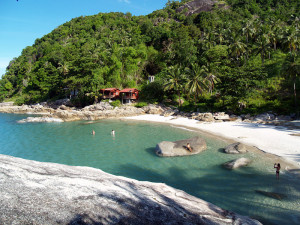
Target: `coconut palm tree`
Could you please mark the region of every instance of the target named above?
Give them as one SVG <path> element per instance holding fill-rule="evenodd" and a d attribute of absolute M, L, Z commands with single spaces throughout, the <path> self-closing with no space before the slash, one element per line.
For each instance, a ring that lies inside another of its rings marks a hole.
<path fill-rule="evenodd" d="M 247 44 L 249 42 L 249 38 L 252 38 L 254 34 L 256 31 L 255 27 L 253 23 L 255 21 L 251 20 L 249 20 L 244 24 L 246 25 L 242 28 L 242 32 L 244 36 L 245 34 Z"/>
<path fill-rule="evenodd" d="M 203 91 L 207 90 L 208 88 L 208 83 L 205 77 L 206 72 L 204 68 L 199 66 L 198 64 L 193 64 L 192 63 L 191 68 L 187 69 L 187 78 L 188 78 L 187 82 L 185 86 L 188 91 L 189 96 L 190 95 L 194 95 L 195 101 L 201 94 L 202 96 Z"/>
<path fill-rule="evenodd" d="M 209 85 L 208 86 L 208 90 L 211 95 L 212 95 L 212 92 L 214 89 L 215 84 L 219 82 L 221 80 L 217 77 L 217 73 L 215 70 L 214 72 L 212 68 L 209 64 L 208 66 L 202 66 L 202 70 L 204 70 L 205 78 Z"/>
<path fill-rule="evenodd" d="M 293 83 L 294 101 L 296 109 L 297 109 L 297 101 L 296 82 L 298 76 L 299 78 L 300 74 L 300 56 L 296 54 L 291 53 L 290 52 L 286 58 L 284 65 L 281 72 L 287 77 L 292 79 Z"/>
<path fill-rule="evenodd" d="M 276 21 L 272 21 L 271 24 L 270 29 L 268 33 L 270 41 L 270 42 L 273 46 L 273 49 L 276 50 L 277 48 L 277 44 L 279 41 L 283 36 L 283 32 L 282 27 L 284 27 L 284 23 L 282 21 L 278 20 Z"/>
<path fill-rule="evenodd" d="M 169 67 L 165 72 L 164 87 L 165 90 L 175 90 L 178 96 L 179 101 L 178 104 L 179 108 L 181 105 L 181 96 L 180 94 L 184 87 L 185 81 L 185 75 L 184 71 L 181 66 L 177 64 L 177 65 Z"/>
<path fill-rule="evenodd" d="M 268 34 L 268 30 L 269 30 L 268 26 L 264 25 L 265 24 L 260 24 L 259 30 L 259 34 L 256 40 L 256 46 L 255 51 L 259 54 L 261 55 L 262 63 L 263 64 L 264 64 L 264 60 L 267 53 L 270 49 L 270 39 Z"/>
<path fill-rule="evenodd" d="M 299 36 L 299 30 L 295 27 L 292 26 L 287 29 L 285 33 L 284 41 L 288 48 L 290 52 L 295 52 L 299 47 L 300 43 Z"/>
<path fill-rule="evenodd" d="M 233 33 L 231 43 L 229 47 L 231 51 L 231 56 L 235 57 L 235 58 L 237 61 L 243 56 L 246 51 L 246 47 L 247 47 L 245 43 L 244 44 L 240 38 L 241 36 L 239 34 L 235 33 Z"/>
<path fill-rule="evenodd" d="M 59 63 L 59 67 L 58 68 L 59 72 L 65 76 L 67 73 L 68 75 L 69 69 L 69 68 L 68 64 L 64 61 L 63 63 Z"/>

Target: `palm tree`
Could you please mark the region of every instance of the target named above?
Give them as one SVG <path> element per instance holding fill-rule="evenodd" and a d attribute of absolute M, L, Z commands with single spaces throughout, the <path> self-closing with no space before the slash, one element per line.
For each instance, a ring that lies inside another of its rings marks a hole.
<path fill-rule="evenodd" d="M 282 73 L 286 74 L 285 75 L 293 80 L 293 84 L 294 100 L 295 106 L 297 110 L 297 103 L 296 84 L 296 80 L 300 75 L 300 56 L 296 54 L 289 53 L 289 54 L 286 58 L 284 65 L 282 69 Z"/>
<path fill-rule="evenodd" d="M 232 42 L 229 47 L 231 50 L 231 55 L 235 57 L 237 61 L 243 56 L 246 51 L 246 44 L 241 41 L 240 36 L 239 34 L 235 33 L 232 36 Z"/>
<path fill-rule="evenodd" d="M 63 73 L 64 77 L 67 73 L 68 75 L 69 69 L 68 64 L 64 61 L 63 63 L 59 63 L 59 65 L 58 69 L 62 75 Z"/>
<path fill-rule="evenodd" d="M 277 45 L 278 41 L 282 38 L 282 27 L 284 27 L 284 26 L 283 22 L 279 20 L 280 21 L 276 20 L 278 21 L 273 21 L 271 22 L 271 26 L 268 34 L 269 36 L 270 42 L 273 46 L 274 51 L 275 50 L 277 49 Z"/>
<path fill-rule="evenodd" d="M 168 68 L 165 72 L 165 78 L 164 89 L 167 90 L 175 90 L 177 93 L 179 100 L 180 101 L 178 103 L 180 108 L 181 104 L 181 97 L 180 93 L 183 89 L 185 81 L 185 77 L 183 69 L 179 66 L 181 65 L 176 65 Z"/>
<path fill-rule="evenodd" d="M 268 33 L 268 26 L 261 24 L 260 25 L 260 30 L 259 35 L 256 40 L 256 50 L 257 54 L 261 54 L 262 64 L 264 64 L 264 61 L 266 53 L 269 51 L 270 47 L 270 39 Z"/>
<path fill-rule="evenodd" d="M 193 94 L 195 99 L 199 97 L 199 95 L 202 95 L 203 91 L 208 89 L 207 82 L 207 81 L 205 78 L 205 69 L 197 64 L 193 64 L 190 66 L 192 67 L 187 70 L 188 78 L 186 85 L 186 89 L 187 89 L 189 94 Z"/>
<path fill-rule="evenodd" d="M 205 74 L 205 78 L 208 82 L 209 86 L 208 85 L 209 92 L 212 96 L 212 92 L 216 83 L 217 83 L 221 80 L 217 77 L 217 73 L 214 71 L 213 70 L 209 64 L 206 68 L 206 66 L 203 66 L 203 70 L 206 72 L 204 72 Z"/>
<path fill-rule="evenodd" d="M 299 40 L 299 30 L 297 30 L 297 28 L 291 26 L 290 28 L 286 30 L 285 38 L 285 42 L 288 47 L 290 52 L 295 52 L 299 46 L 300 45 Z"/>
<path fill-rule="evenodd" d="M 245 25 L 242 29 L 243 36 L 244 34 L 246 38 L 246 42 L 248 43 L 249 42 L 249 38 L 252 38 L 254 34 L 256 31 L 255 27 L 253 23 L 253 20 L 248 20 Z"/>

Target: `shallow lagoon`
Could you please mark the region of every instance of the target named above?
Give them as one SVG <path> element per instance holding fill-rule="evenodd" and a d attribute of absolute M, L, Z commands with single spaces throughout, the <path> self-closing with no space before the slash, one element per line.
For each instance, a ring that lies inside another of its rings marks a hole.
<path fill-rule="evenodd" d="M 45 162 L 55 162 L 70 165 L 95 167 L 112 174 L 124 176 L 140 180 L 165 183 L 176 188 L 182 189 L 188 193 L 213 203 L 223 208 L 237 212 L 243 215 L 248 215 L 259 220 L 265 224 L 300 224 L 300 180 L 286 173 L 281 174 L 280 182 L 275 179 L 275 171 L 273 167 L 273 161 L 262 157 L 262 154 L 249 153 L 242 155 L 253 159 L 253 163 L 248 167 L 232 171 L 224 170 L 221 165 L 225 162 L 241 156 L 224 154 L 221 149 L 229 143 L 220 139 L 216 139 L 194 131 L 161 124 L 131 121 L 105 120 L 90 122 L 83 121 L 63 123 L 45 123 L 19 124 L 15 122 L 28 116 L 24 115 L 0 114 L 0 154 L 8 155 Z M 207 151 L 195 156 L 168 158 L 161 158 L 155 155 L 155 145 L 159 142 L 165 140 L 171 141 L 188 138 L 199 135 L 206 139 L 208 147 Z M 271 191 L 286 194 L 287 198 L 280 200 L 273 199 L 256 193 L 255 190 Z M 110 133 L 113 128 L 117 134 L 113 138 Z M 91 135 L 92 129 L 96 132 L 95 136 Z"/>

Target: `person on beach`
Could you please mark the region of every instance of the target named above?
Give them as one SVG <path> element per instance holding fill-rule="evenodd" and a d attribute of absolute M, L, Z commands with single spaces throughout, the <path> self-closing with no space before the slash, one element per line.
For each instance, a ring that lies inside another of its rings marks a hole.
<path fill-rule="evenodd" d="M 191 149 L 190 143 L 187 143 L 186 147 L 188 151 L 189 150 L 191 153 L 192 151 L 192 147 Z"/>
<path fill-rule="evenodd" d="M 93 129 L 92 131 L 92 135 L 95 135 L 95 131 Z"/>
<path fill-rule="evenodd" d="M 276 167 L 276 178 L 279 179 L 279 175 L 280 169 L 281 168 L 280 163 L 275 163 L 274 166 L 275 169 Z"/>
<path fill-rule="evenodd" d="M 113 129 L 111 132 L 112 137 L 113 136 L 115 136 L 115 131 Z"/>

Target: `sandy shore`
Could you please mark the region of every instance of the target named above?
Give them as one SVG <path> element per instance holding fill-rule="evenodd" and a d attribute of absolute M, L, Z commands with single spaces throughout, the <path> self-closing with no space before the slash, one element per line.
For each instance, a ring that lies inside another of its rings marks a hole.
<path fill-rule="evenodd" d="M 205 123 L 190 119 L 181 117 L 178 118 L 147 114 L 147 115 L 128 117 L 125 119 L 157 122 L 161 122 L 173 125 L 188 127 L 199 130 L 231 140 L 240 142 L 250 146 L 254 146 L 262 151 L 282 157 L 295 165 L 300 166 L 300 129 L 289 129 L 284 127 L 240 122 L 231 122 L 209 123 Z"/>

